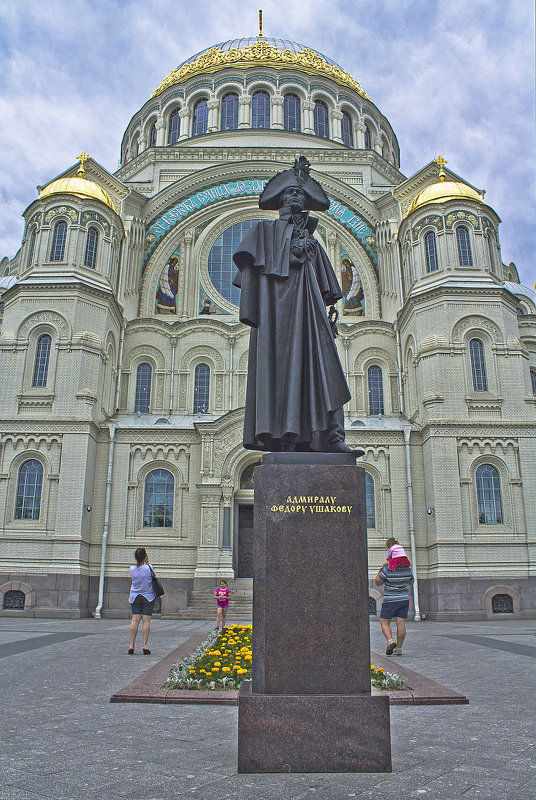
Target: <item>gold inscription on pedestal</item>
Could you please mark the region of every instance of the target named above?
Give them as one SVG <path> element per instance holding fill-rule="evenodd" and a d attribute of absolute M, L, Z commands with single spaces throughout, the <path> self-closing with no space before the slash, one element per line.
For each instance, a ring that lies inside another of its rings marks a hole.
<path fill-rule="evenodd" d="M 342 504 L 335 496 L 288 496 L 284 503 L 270 506 L 270 512 L 304 514 L 327 513 L 350 514 L 353 508 L 353 505 Z"/>

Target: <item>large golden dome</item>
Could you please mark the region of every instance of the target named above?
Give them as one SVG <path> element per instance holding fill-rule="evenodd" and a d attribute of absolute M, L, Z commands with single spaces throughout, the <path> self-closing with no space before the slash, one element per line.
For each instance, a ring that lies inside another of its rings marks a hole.
<path fill-rule="evenodd" d="M 474 189 L 462 182 L 441 180 L 427 187 L 416 196 L 409 207 L 408 215 L 425 205 L 444 202 L 448 200 L 463 199 L 467 199 L 481 203 L 484 203 L 482 196 Z"/>
<path fill-rule="evenodd" d="M 341 85 L 347 86 L 353 89 L 366 99 L 370 99 L 354 78 L 331 59 L 307 46 L 288 40 L 260 35 L 256 37 L 248 37 L 221 42 L 198 53 L 183 62 L 166 77 L 155 91 L 152 96 L 158 95 L 171 85 L 182 83 L 195 75 L 211 73 L 228 67 L 239 68 L 246 68 L 254 66 L 267 66 L 279 69 L 297 69 L 308 74 L 328 77 Z"/>
<path fill-rule="evenodd" d="M 39 195 L 40 200 L 55 194 L 71 194 L 79 197 L 95 199 L 103 203 L 113 209 L 113 204 L 109 195 L 96 183 L 82 177 L 68 177 L 55 180 L 42 189 Z"/>

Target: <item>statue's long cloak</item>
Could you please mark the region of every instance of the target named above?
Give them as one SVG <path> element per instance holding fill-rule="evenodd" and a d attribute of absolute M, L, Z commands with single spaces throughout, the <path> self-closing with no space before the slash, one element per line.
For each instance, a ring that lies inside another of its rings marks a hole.
<path fill-rule="evenodd" d="M 329 413 L 338 409 L 351 398 L 338 355 L 325 307 L 342 298 L 341 289 L 327 255 L 317 241 L 312 257 L 305 256 L 299 265 L 291 265 L 291 242 L 294 226 L 289 209 L 281 209 L 279 221 L 261 221 L 247 233 L 233 257 L 238 271 L 233 283 L 241 289 L 240 308 L 240 321 L 251 327 L 243 443 L 245 448 L 263 450 L 279 449 L 278 442 L 285 437 L 292 437 L 297 444 L 311 442 L 314 433 L 327 430 Z M 306 227 L 312 235 L 318 221 L 309 217 Z"/>

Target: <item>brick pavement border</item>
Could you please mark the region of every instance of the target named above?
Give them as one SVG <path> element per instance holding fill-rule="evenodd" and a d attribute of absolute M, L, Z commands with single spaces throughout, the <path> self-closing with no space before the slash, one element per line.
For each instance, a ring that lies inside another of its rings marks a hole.
<path fill-rule="evenodd" d="M 198 634 L 191 637 L 152 667 L 144 672 L 136 679 L 112 695 L 109 702 L 128 702 L 162 704 L 172 703 L 199 704 L 238 705 L 238 690 L 214 691 L 192 690 L 174 690 L 161 688 L 169 677 L 171 667 L 196 649 L 206 639 L 206 634 Z M 371 651 L 371 657 L 374 664 L 399 675 L 410 688 L 409 690 L 395 690 L 387 692 L 391 705 L 469 704 L 467 697 L 427 678 L 405 667 L 397 660 L 391 660 Z M 381 690 L 372 689 L 372 694 L 385 694 Z"/>

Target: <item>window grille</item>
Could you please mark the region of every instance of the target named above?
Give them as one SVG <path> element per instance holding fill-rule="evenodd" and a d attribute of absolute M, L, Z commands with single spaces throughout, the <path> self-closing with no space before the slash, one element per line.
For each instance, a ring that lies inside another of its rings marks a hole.
<path fill-rule="evenodd" d="M 169 119 L 168 136 L 168 145 L 173 144 L 178 141 L 180 133 L 180 120 L 179 109 L 177 109 L 172 112 Z M 153 125 L 155 137 L 155 145 L 156 143 L 156 127 Z M 151 129 L 151 135 L 153 130 Z"/>
<path fill-rule="evenodd" d="M 59 262 L 63 261 L 65 248 L 67 228 L 67 223 L 64 221 L 59 221 L 54 228 L 52 244 L 50 255 L 50 260 L 54 262 Z"/>
<path fill-rule="evenodd" d="M 208 104 L 206 99 L 201 99 L 194 105 L 192 136 L 204 135 L 207 131 L 208 123 Z"/>
<path fill-rule="evenodd" d="M 42 464 L 35 459 L 29 459 L 22 464 L 19 473 L 17 488 L 15 510 L 14 518 L 22 520 L 39 520 L 42 487 L 43 469 Z"/>
<path fill-rule="evenodd" d="M 157 133 L 156 124 L 153 123 L 149 131 L 149 140 L 148 144 L 150 148 L 151 147 L 156 146 L 157 142 Z M 180 125 L 179 127 L 179 132 L 180 130 Z M 179 120 L 180 122 L 180 117 Z"/>
<path fill-rule="evenodd" d="M 531 385 L 532 395 L 536 397 L 536 370 L 531 368 L 530 373 Z"/>
<path fill-rule="evenodd" d="M 51 346 L 52 341 L 51 336 L 47 334 L 42 334 L 37 341 L 32 384 L 33 387 L 45 387 L 47 382 L 47 378 Z"/>
<path fill-rule="evenodd" d="M 195 369 L 194 382 L 194 397 L 193 414 L 208 414 L 209 400 L 210 368 L 205 364 L 198 364 Z"/>
<path fill-rule="evenodd" d="M 369 415 L 384 415 L 383 380 L 382 371 L 380 367 L 376 365 L 374 365 L 368 368 L 368 382 L 369 404 Z"/>
<path fill-rule="evenodd" d="M 508 594 L 495 594 L 492 598 L 492 614 L 514 614 L 514 607 L 513 598 Z"/>
<path fill-rule="evenodd" d="M 172 527 L 173 523 L 174 481 L 173 475 L 169 471 L 162 469 L 152 471 L 148 474 L 145 480 L 144 506 L 143 519 L 143 527 Z"/>
<path fill-rule="evenodd" d="M 476 484 L 479 524 L 501 524 L 503 521 L 503 516 L 499 474 L 497 470 L 493 465 L 485 464 L 478 467 L 476 471 Z"/>
<path fill-rule="evenodd" d="M 36 238 L 36 229 L 34 228 L 31 233 L 29 245 L 28 249 L 27 266 L 31 267 L 33 260 L 35 248 Z"/>
<path fill-rule="evenodd" d="M 438 269 L 438 261 L 436 243 L 436 236 L 433 231 L 429 231 L 425 236 L 425 248 L 427 272 L 430 273 Z"/>
<path fill-rule="evenodd" d="M 238 128 L 238 111 L 239 105 L 238 96 L 234 92 L 223 97 L 221 105 L 221 122 L 220 126 L 221 130 L 233 130 Z"/>
<path fill-rule="evenodd" d="M 316 101 L 315 103 L 313 115 L 314 119 L 314 130 L 316 135 L 323 138 L 329 138 L 329 131 L 328 110 L 325 104 L 320 101 Z"/>
<path fill-rule="evenodd" d="M 252 101 L 252 128 L 259 129 L 265 129 L 270 128 L 270 98 L 267 92 L 261 91 L 253 94 Z"/>
<path fill-rule="evenodd" d="M 245 220 L 231 226 L 216 239 L 210 251 L 207 265 L 210 278 L 216 290 L 227 300 L 238 307 L 240 300 L 240 290 L 231 284 L 236 273 L 236 267 L 232 257 L 245 235 L 258 220 Z"/>
<path fill-rule="evenodd" d="M 4 594 L 3 601 L 3 610 L 23 610 L 25 605 L 25 596 L 24 592 L 17 590 L 9 590 Z"/>
<path fill-rule="evenodd" d="M 472 339 L 469 344 L 473 386 L 474 391 L 487 391 L 487 380 L 485 364 L 484 349 L 482 341 L 478 339 Z"/>
<path fill-rule="evenodd" d="M 470 244 L 469 231 L 465 226 L 458 226 L 456 229 L 456 236 L 458 253 L 459 263 L 460 266 L 472 266 L 472 256 Z"/>
<path fill-rule="evenodd" d="M 347 112 L 343 112 L 343 116 L 341 121 L 342 135 L 343 143 L 349 147 L 353 147 L 353 129 L 352 120 L 350 116 Z"/>
<path fill-rule="evenodd" d="M 364 138 L 364 143 L 365 149 L 369 149 L 368 150 L 372 149 L 372 141 L 371 132 L 368 126 L 365 127 Z"/>
<path fill-rule="evenodd" d="M 85 253 L 84 262 L 84 266 L 91 268 L 95 268 L 98 239 L 98 232 L 96 228 L 90 227 L 87 234 Z"/>
<path fill-rule="evenodd" d="M 301 110 L 299 97 L 293 94 L 288 94 L 284 96 L 284 129 L 290 131 L 301 132 Z"/>
<path fill-rule="evenodd" d="M 151 391 L 152 369 L 150 364 L 146 363 L 142 363 L 137 367 L 135 394 L 135 401 L 134 412 L 148 413 L 149 411 Z"/>

